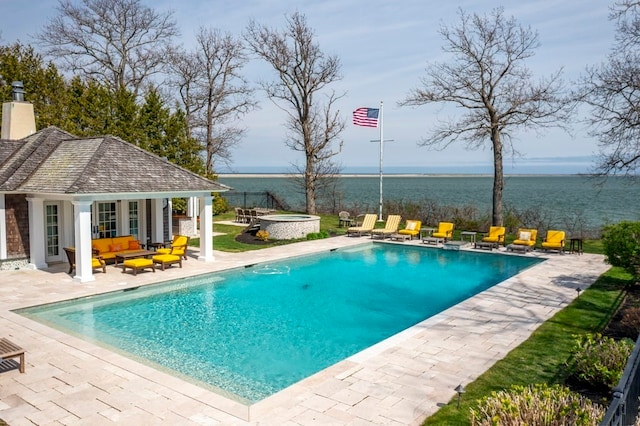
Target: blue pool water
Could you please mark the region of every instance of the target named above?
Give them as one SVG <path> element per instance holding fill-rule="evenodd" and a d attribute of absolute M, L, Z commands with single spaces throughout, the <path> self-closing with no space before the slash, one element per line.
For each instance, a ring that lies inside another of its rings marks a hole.
<path fill-rule="evenodd" d="M 195 380 L 246 403 L 257 401 L 446 309 L 541 261 L 535 258 L 395 245 L 369 243 L 357 247 L 203 276 L 22 310 L 21 314 L 97 343 L 102 344 Z"/>

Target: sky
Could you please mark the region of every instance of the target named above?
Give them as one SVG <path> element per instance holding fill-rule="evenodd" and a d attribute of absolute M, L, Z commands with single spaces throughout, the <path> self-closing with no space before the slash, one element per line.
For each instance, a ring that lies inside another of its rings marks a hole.
<path fill-rule="evenodd" d="M 491 173 L 493 159 L 489 140 L 480 150 L 467 151 L 462 144 L 454 144 L 443 150 L 437 151 L 419 145 L 438 121 L 460 114 L 459 110 L 434 104 L 416 107 L 398 106 L 413 89 L 420 88 L 429 63 L 447 61 L 439 28 L 459 23 L 459 12 L 487 14 L 497 7 L 504 7 L 504 15 L 538 32 L 540 46 L 527 64 L 536 79 L 545 77 L 562 68 L 564 80 L 570 83 L 577 80 L 587 67 L 604 61 L 614 41 L 614 25 L 608 18 L 610 0 L 524 0 L 501 3 L 487 0 L 436 1 L 430 0 L 405 0 L 398 2 L 375 0 L 180 0 L 142 0 L 159 12 L 172 11 L 181 33 L 180 41 L 186 49 L 192 49 L 195 31 L 200 27 L 216 28 L 240 37 L 250 20 L 278 29 L 285 28 L 285 17 L 295 12 L 304 13 L 323 53 L 340 57 L 343 78 L 330 87 L 338 93 L 344 93 L 337 106 L 346 122 L 341 153 L 335 159 L 344 172 L 378 173 L 380 166 L 380 129 L 352 125 L 352 111 L 359 107 L 379 108 L 383 101 L 383 171 L 387 173 Z M 570 134 L 555 129 L 515 133 L 514 143 L 519 153 L 518 157 L 505 156 L 505 173 L 584 173 L 592 169 L 598 149 L 597 141 L 588 135 L 583 125 L 577 122 Z M 218 167 L 219 172 L 286 172 L 292 169 L 291 164 L 304 164 L 304 155 L 286 148 L 285 113 L 258 91 L 255 96 L 260 108 L 246 115 L 240 124 L 247 130 L 244 138 L 232 151 L 232 162 L 229 168 Z M 0 30 L 0 43 L 8 44 L 18 40 L 24 43 L 34 43 L 34 36 L 56 13 L 57 0 L 30 0 L 27 4 L 13 0 L 0 0 L 0 16 L 4 17 Z M 253 83 L 277 78 L 269 66 L 254 58 L 245 69 L 246 77 Z M 584 116 L 589 111 L 579 109 L 578 116 Z"/>

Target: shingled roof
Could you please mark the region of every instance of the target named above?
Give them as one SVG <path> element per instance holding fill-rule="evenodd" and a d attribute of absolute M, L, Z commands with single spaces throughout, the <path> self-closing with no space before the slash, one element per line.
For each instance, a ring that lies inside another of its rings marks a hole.
<path fill-rule="evenodd" d="M 202 177 L 120 139 L 113 136 L 106 136 L 87 138 L 78 138 L 55 127 L 49 127 L 18 141 L 0 140 L 0 192 L 29 193 L 90 194 L 168 192 L 172 193 L 205 191 L 218 192 L 229 190 L 229 187 Z"/>

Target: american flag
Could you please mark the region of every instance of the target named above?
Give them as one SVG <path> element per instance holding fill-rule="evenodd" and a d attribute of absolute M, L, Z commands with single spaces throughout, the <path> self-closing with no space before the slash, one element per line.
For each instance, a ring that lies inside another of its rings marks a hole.
<path fill-rule="evenodd" d="M 353 111 L 353 122 L 355 125 L 367 127 L 378 127 L 378 123 L 379 109 L 375 108 L 360 107 Z"/>

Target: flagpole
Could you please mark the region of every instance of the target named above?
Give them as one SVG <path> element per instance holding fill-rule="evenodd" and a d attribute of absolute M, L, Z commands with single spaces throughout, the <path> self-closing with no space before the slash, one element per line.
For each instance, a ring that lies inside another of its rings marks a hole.
<path fill-rule="evenodd" d="M 384 141 L 383 134 L 383 100 L 380 103 L 380 117 L 379 121 L 380 125 L 380 139 L 379 170 L 379 221 L 383 220 L 382 212 L 383 206 L 383 145 Z"/>

